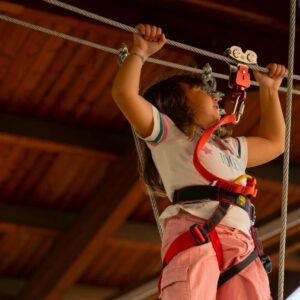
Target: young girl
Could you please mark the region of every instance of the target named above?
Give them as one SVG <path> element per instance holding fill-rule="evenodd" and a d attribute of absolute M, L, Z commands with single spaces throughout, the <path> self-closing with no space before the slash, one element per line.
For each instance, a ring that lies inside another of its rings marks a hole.
<path fill-rule="evenodd" d="M 277 64 L 268 64 L 269 74 L 253 72 L 260 85 L 260 105 L 261 115 L 259 133 L 254 137 L 242 137 L 234 138 L 215 135 L 207 136 L 206 130 L 219 122 L 220 116 L 217 94 L 210 91 L 202 78 L 189 75 L 177 75 L 160 82 L 149 88 L 143 96 L 138 93 L 142 66 L 147 58 L 162 48 L 166 39 L 161 29 L 154 26 L 140 24 L 136 27 L 142 34 L 133 34 L 133 45 L 130 53 L 120 68 L 113 84 L 113 97 L 120 109 L 143 141 L 145 165 L 141 168 L 145 181 L 154 191 L 167 195 L 172 204 L 166 208 L 160 217 L 164 230 L 162 245 L 162 257 L 165 265 L 160 282 L 160 296 L 163 300 L 236 299 L 266 300 L 271 299 L 268 278 L 261 261 L 254 250 L 255 244 L 251 230 L 252 213 L 249 198 L 255 191 L 249 192 L 246 180 L 236 181 L 245 171 L 246 167 L 257 166 L 273 159 L 281 154 L 284 148 L 284 121 L 279 100 L 278 89 L 287 71 L 284 66 Z M 208 179 L 207 171 L 226 181 L 225 185 L 216 187 L 216 182 Z M 240 266 L 252 255 L 253 259 L 233 275 L 229 275 L 232 266 Z M 228 191 L 232 181 L 243 192 Z M 220 278 L 225 272 L 227 278 L 222 285 Z M 205 134 L 208 141 L 199 142 Z"/>

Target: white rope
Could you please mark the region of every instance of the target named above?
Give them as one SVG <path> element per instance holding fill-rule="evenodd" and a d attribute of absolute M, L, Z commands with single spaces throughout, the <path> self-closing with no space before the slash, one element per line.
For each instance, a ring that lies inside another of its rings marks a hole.
<path fill-rule="evenodd" d="M 112 26 L 126 31 L 134 33 L 139 33 L 139 31 L 133 27 L 127 25 L 110 19 L 96 14 L 88 11 L 60 1 L 56 0 L 41 0 L 48 3 L 62 8 L 84 16 L 98 21 Z M 172 46 L 180 48 L 189 51 L 202 55 L 228 63 L 235 63 L 235 61 L 228 57 L 218 54 L 205 50 L 201 49 L 185 44 L 181 43 L 168 39 L 167 39 L 166 43 Z M 252 65 L 247 66 L 251 69 L 256 70 L 267 73 L 268 68 Z M 293 80 L 300 80 L 300 75 L 294 75 Z"/>
<path fill-rule="evenodd" d="M 53 30 L 34 24 L 15 18 L 2 14 L 0 14 L 0 19 L 14 24 L 28 28 L 54 36 L 93 48 L 107 52 L 113 54 L 118 54 L 118 49 L 111 48 L 100 44 L 89 41 L 60 32 Z M 185 65 L 178 64 L 173 62 L 161 60 L 156 58 L 151 58 L 151 57 L 147 59 L 147 63 L 148 62 L 161 65 L 168 67 L 190 72 L 195 73 L 204 73 L 201 69 L 196 68 Z M 216 78 L 227 80 L 230 79 L 228 75 L 221 74 L 214 72 L 211 74 Z M 293 94 L 300 95 L 300 90 L 292 90 Z M 251 81 L 251 85 L 256 86 L 260 86 L 256 81 Z M 283 92 L 287 92 L 287 88 L 280 87 L 279 90 Z"/>
<path fill-rule="evenodd" d="M 284 277 L 285 255 L 286 240 L 287 220 L 288 198 L 289 176 L 289 161 L 290 145 L 291 125 L 292 103 L 292 94 L 293 80 L 294 62 L 295 40 L 296 12 L 296 0 L 290 0 L 290 23 L 289 46 L 288 69 L 288 83 L 287 85 L 288 89 L 287 93 L 286 110 L 286 126 L 285 143 L 285 147 L 283 167 L 283 178 L 282 197 L 281 220 L 280 248 L 279 253 L 278 297 L 278 300 L 283 300 L 284 296 Z"/>
<path fill-rule="evenodd" d="M 146 184 L 147 193 L 149 196 L 150 201 L 155 218 L 160 236 L 161 240 L 162 239 L 163 233 L 163 229 L 159 221 L 159 213 L 157 205 L 155 196 L 153 192 L 149 186 L 147 185 Z M 143 161 L 143 155 L 141 149 L 140 141 L 136 134 L 134 129 L 131 127 L 134 139 L 135 145 L 138 153 L 138 157 L 142 168 L 144 166 Z"/>

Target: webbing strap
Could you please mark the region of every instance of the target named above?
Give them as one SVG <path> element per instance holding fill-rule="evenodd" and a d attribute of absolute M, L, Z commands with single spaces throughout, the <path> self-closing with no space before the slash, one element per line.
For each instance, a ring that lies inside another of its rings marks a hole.
<path fill-rule="evenodd" d="M 163 260 L 163 268 L 179 253 L 192 247 L 206 243 L 206 241 L 210 240 L 216 253 L 218 262 L 220 269 L 222 269 L 223 265 L 223 254 L 222 247 L 215 228 L 221 221 L 225 215 L 231 204 L 220 202 L 210 219 L 209 219 L 202 225 L 195 224 L 191 227 L 190 231 L 185 232 L 177 237 L 171 244 L 168 249 Z M 205 241 L 201 243 L 203 237 L 197 238 L 198 234 L 203 234 Z M 198 233 L 199 229 L 201 231 Z M 196 227 L 196 229 L 193 228 Z"/>
<path fill-rule="evenodd" d="M 173 258 L 175 256 L 179 253 L 192 247 L 198 246 L 196 241 L 195 238 L 190 231 L 187 231 L 177 237 L 169 247 L 165 255 L 163 262 L 163 267 L 164 267 L 169 264 L 169 263 Z"/>
<path fill-rule="evenodd" d="M 210 231 L 210 238 L 211 242 L 216 254 L 219 267 L 220 270 L 223 269 L 224 263 L 223 250 L 222 245 L 219 238 L 216 230 L 214 229 Z"/>
<path fill-rule="evenodd" d="M 221 221 L 226 214 L 230 206 L 230 203 L 228 203 L 220 201 L 218 206 L 212 215 L 205 223 L 202 228 L 204 229 L 204 233 L 209 234 Z"/>
<path fill-rule="evenodd" d="M 228 115 L 224 116 L 221 120 L 214 125 L 205 130 L 203 134 L 201 136 L 195 148 L 193 156 L 193 162 L 195 166 L 199 173 L 205 177 L 210 182 L 218 179 L 220 178 L 211 173 L 201 165 L 198 155 L 198 154 L 204 146 L 212 134 L 221 126 L 232 122 L 236 120 L 236 116 L 237 115 L 233 114 L 232 115 Z"/>
<path fill-rule="evenodd" d="M 218 283 L 218 288 L 233 277 L 244 269 L 252 262 L 258 257 L 258 251 L 255 249 L 251 254 L 244 259 L 244 260 L 230 268 L 220 275 Z"/>
<path fill-rule="evenodd" d="M 255 187 L 256 181 L 254 177 L 253 180 L 247 180 L 247 185 L 245 186 L 223 179 L 215 175 L 206 169 L 202 164 L 200 160 L 198 155 L 212 134 L 221 126 L 230 123 L 234 122 L 236 119 L 236 115 L 234 114 L 224 116 L 219 122 L 205 130 L 199 139 L 194 151 L 193 158 L 193 162 L 195 167 L 200 174 L 209 181 L 212 182 L 216 181 L 216 186 L 234 192 L 247 195 L 256 196 L 257 191 Z"/>
<path fill-rule="evenodd" d="M 207 201 L 207 199 L 226 203 L 231 204 L 237 206 L 241 208 L 247 212 L 252 223 L 253 226 L 256 218 L 255 207 L 251 202 L 250 197 L 245 195 L 241 194 L 234 193 L 220 188 L 216 186 L 204 185 L 194 185 L 192 186 L 188 186 L 174 191 L 173 198 L 173 204 L 178 204 L 178 203 L 182 204 L 191 203 L 202 203 Z"/>

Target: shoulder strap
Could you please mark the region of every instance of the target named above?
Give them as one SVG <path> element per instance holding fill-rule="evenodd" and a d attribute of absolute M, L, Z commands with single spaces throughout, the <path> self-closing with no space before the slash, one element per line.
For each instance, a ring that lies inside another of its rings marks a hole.
<path fill-rule="evenodd" d="M 232 115 L 227 115 L 222 118 L 219 122 L 205 130 L 204 132 L 199 139 L 199 140 L 195 148 L 193 156 L 193 162 L 195 166 L 199 173 L 203 176 L 209 181 L 214 181 L 219 179 L 220 178 L 211 173 L 205 168 L 204 168 L 199 159 L 198 154 L 202 149 L 212 134 L 221 126 L 232 122 L 236 120 L 236 115 L 234 114 L 230 114 Z"/>
<path fill-rule="evenodd" d="M 202 164 L 199 158 L 198 154 L 202 149 L 212 134 L 221 126 L 236 121 L 236 115 L 234 114 L 224 116 L 219 122 L 205 130 L 199 139 L 194 151 L 193 158 L 193 162 L 195 167 L 202 176 L 211 182 L 216 181 L 216 186 L 232 192 L 243 194 L 250 195 L 255 197 L 257 193 L 257 189 L 255 188 L 256 184 L 256 180 L 254 177 L 247 180 L 247 185 L 245 186 L 223 179 L 217 176 L 206 169 Z"/>

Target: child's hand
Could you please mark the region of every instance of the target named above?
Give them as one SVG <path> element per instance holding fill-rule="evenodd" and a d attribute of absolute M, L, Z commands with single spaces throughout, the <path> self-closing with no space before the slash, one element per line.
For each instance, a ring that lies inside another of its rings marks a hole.
<path fill-rule="evenodd" d="M 161 28 L 147 24 L 140 24 L 135 27 L 142 33 L 140 34 L 136 34 L 136 32 L 133 36 L 133 48 L 130 50 L 139 54 L 144 57 L 144 61 L 145 60 L 150 56 L 161 49 L 165 43 L 166 41 L 165 35 L 162 32 Z"/>
<path fill-rule="evenodd" d="M 269 69 L 269 73 L 264 73 L 257 71 L 253 71 L 255 79 L 259 84 L 262 87 L 266 87 L 274 90 L 278 90 L 284 77 L 286 76 L 288 72 L 287 68 L 283 65 L 271 63 L 266 67 Z"/>

